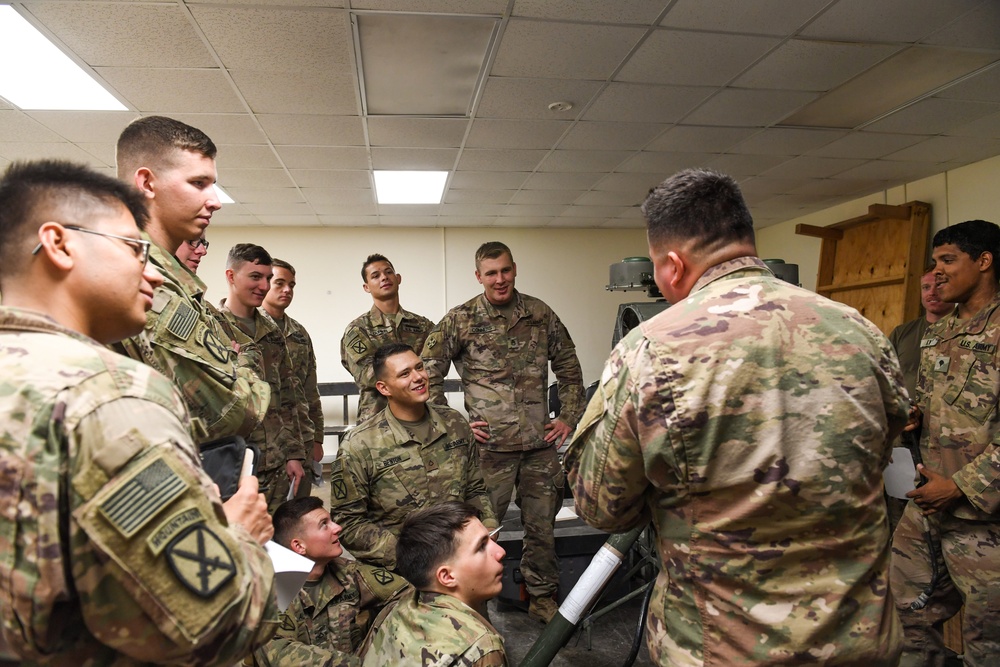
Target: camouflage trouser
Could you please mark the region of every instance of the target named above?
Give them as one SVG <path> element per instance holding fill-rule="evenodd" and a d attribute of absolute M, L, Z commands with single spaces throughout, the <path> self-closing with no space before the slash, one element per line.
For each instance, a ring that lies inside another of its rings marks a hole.
<path fill-rule="evenodd" d="M 523 547 L 520 568 L 530 596 L 554 596 L 558 587 L 559 575 L 553 531 L 555 516 L 561 506 L 564 476 L 554 447 L 540 449 L 520 452 L 497 452 L 480 449 L 480 461 L 484 478 L 497 519 L 502 523 L 515 485 L 517 489 L 517 503 L 520 508 L 524 533 Z"/>
<path fill-rule="evenodd" d="M 270 470 L 262 471 L 258 471 L 257 475 L 260 488 L 266 499 L 269 513 L 273 514 L 277 507 L 286 501 L 290 488 L 290 482 L 288 478 L 285 466 L 282 465 Z"/>
<path fill-rule="evenodd" d="M 997 665 L 1000 654 L 1000 523 L 960 520 L 946 513 L 938 513 L 928 517 L 939 573 L 938 583 L 926 607 L 913 612 L 909 607 L 931 579 L 931 552 L 924 534 L 923 520 L 916 505 L 910 501 L 893 536 L 890 583 L 892 592 L 904 629 L 904 650 L 899 667 L 922 665 L 938 667 L 944 664 L 943 623 L 956 614 L 964 601 L 965 611 L 962 631 L 964 643 L 964 664 L 968 667 L 983 667 Z"/>

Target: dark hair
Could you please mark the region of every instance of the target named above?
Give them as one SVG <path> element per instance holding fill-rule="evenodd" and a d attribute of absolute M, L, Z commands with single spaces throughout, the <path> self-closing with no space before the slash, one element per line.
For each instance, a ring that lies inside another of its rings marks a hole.
<path fill-rule="evenodd" d="M 309 496 L 301 498 L 293 499 L 281 504 L 275 511 L 272 520 L 274 530 L 273 541 L 289 549 L 292 538 L 296 537 L 300 527 L 301 519 L 308 514 L 323 507 L 323 502 L 320 498 L 313 496 Z"/>
<path fill-rule="evenodd" d="M 391 342 L 383 345 L 376 349 L 373 358 L 372 364 L 374 377 L 380 380 L 385 368 L 386 362 L 389 357 L 406 352 L 415 352 L 411 346 L 407 344 L 398 342 Z"/>
<path fill-rule="evenodd" d="M 478 248 L 475 254 L 475 264 L 478 270 L 481 261 L 485 259 L 495 259 L 505 254 L 509 255 L 513 262 L 513 256 L 509 247 L 504 243 L 497 241 L 491 241 L 483 244 Z"/>
<path fill-rule="evenodd" d="M 283 260 L 276 258 L 272 258 L 272 266 L 276 268 L 282 268 L 289 271 L 295 277 L 296 272 L 293 266 L 289 263 Z"/>
<path fill-rule="evenodd" d="M 979 219 L 962 222 L 945 228 L 935 234 L 932 244 L 934 248 L 947 244 L 954 244 L 963 252 L 967 254 L 974 260 L 978 259 L 984 252 L 990 253 L 992 257 L 992 270 L 995 281 L 1000 275 L 997 263 L 1000 259 L 1000 228 L 997 224 Z"/>
<path fill-rule="evenodd" d="M 646 218 L 648 236 L 651 243 L 658 244 L 681 241 L 696 240 L 710 250 L 736 242 L 754 242 L 753 220 L 737 183 L 732 177 L 708 169 L 687 169 L 675 174 L 653 188 L 640 209 Z"/>
<path fill-rule="evenodd" d="M 30 250 L 24 249 L 28 236 L 35 233 L 40 225 L 48 221 L 86 225 L 89 217 L 99 208 L 121 205 L 128 209 L 139 229 L 144 229 L 147 219 L 147 212 L 143 196 L 118 179 L 97 172 L 85 165 L 59 160 L 17 161 L 8 166 L 0 180 L 0 273 L 9 274 L 18 270 L 27 259 Z"/>
<path fill-rule="evenodd" d="M 391 261 L 382 254 L 375 253 L 369 255 L 363 264 L 361 271 L 363 282 L 367 282 L 368 277 L 367 274 L 367 270 L 368 266 L 376 262 L 385 262 L 389 264 L 389 267 L 395 271 Z"/>
<path fill-rule="evenodd" d="M 255 263 L 266 266 L 271 266 L 273 262 L 272 258 L 268 252 L 262 247 L 258 245 L 247 243 L 241 243 L 233 246 L 228 253 L 226 267 L 229 269 L 235 268 L 245 262 Z"/>
<path fill-rule="evenodd" d="M 417 589 L 426 590 L 433 580 L 435 569 L 443 562 L 453 555 L 458 546 L 458 535 L 471 520 L 480 516 L 479 511 L 471 505 L 458 501 L 449 501 L 425 507 L 410 513 L 404 521 L 397 540 L 396 551 L 396 570 Z"/>
<path fill-rule="evenodd" d="M 137 119 L 124 128 L 119 137 L 116 148 L 116 161 L 119 177 L 131 183 L 131 175 L 141 167 L 156 167 L 170 163 L 171 151 L 175 149 L 191 151 L 212 159 L 216 158 L 217 148 L 210 138 L 202 131 L 175 119 L 162 116 L 149 116 Z"/>

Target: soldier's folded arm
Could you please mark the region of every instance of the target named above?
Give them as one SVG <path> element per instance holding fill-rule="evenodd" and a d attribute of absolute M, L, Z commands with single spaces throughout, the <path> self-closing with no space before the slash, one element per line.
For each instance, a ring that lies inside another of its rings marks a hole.
<path fill-rule="evenodd" d="M 103 643 L 139 661 L 230 665 L 270 638 L 276 628 L 277 612 L 273 588 L 273 569 L 266 553 L 242 526 L 228 526 L 218 493 L 202 469 L 186 426 L 165 406 L 148 399 L 123 398 L 104 404 L 81 419 L 71 433 L 72 464 L 70 501 L 73 584 L 82 602 L 83 623 Z"/>
<path fill-rule="evenodd" d="M 422 349 L 417 352 L 424 362 L 428 377 L 428 392 L 432 403 L 436 404 L 447 405 L 447 400 L 444 393 L 444 380 L 449 371 L 453 357 L 457 354 L 458 350 L 457 338 L 452 320 L 446 315 L 432 330 L 428 335 Z"/>
<path fill-rule="evenodd" d="M 298 640 L 298 622 L 292 614 L 282 613 L 278 630 L 272 640 L 254 652 L 255 667 L 359 667 L 361 663 L 359 658 L 351 654 L 306 643 Z"/>

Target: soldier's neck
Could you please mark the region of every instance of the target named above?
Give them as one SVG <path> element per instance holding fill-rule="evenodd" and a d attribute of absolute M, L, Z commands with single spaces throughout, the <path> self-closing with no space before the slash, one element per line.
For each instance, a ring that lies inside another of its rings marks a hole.
<path fill-rule="evenodd" d="M 333 559 L 322 559 L 315 562 L 314 566 L 307 577 L 307 581 L 319 581 L 323 576 L 328 564 Z"/>
<path fill-rule="evenodd" d="M 976 314 L 986 306 L 995 296 L 998 290 L 997 284 L 991 281 L 982 281 L 980 286 L 976 289 L 971 297 L 966 301 L 958 304 L 957 318 L 961 320 L 968 319 Z"/>
<path fill-rule="evenodd" d="M 390 411 L 397 420 L 412 422 L 420 422 L 427 414 L 427 408 L 425 403 L 403 404 L 390 399 L 388 404 Z"/>
<path fill-rule="evenodd" d="M 399 313 L 400 309 L 400 304 L 398 295 L 383 300 L 381 299 L 373 299 L 375 307 L 379 309 L 383 314 L 392 315 Z"/>
<path fill-rule="evenodd" d="M 241 302 L 231 293 L 225 305 L 235 316 L 246 319 L 254 318 L 255 307 L 247 305 Z"/>
<path fill-rule="evenodd" d="M 278 320 L 282 320 L 285 316 L 285 309 L 273 306 L 265 301 L 262 307 L 273 319 Z"/>
<path fill-rule="evenodd" d="M 173 255 L 184 239 L 174 239 L 167 226 L 161 220 L 156 217 L 151 215 L 145 227 L 146 232 L 154 243 L 168 252 Z"/>

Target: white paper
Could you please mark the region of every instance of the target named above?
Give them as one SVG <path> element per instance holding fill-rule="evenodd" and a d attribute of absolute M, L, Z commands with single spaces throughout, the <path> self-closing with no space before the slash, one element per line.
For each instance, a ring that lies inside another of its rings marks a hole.
<path fill-rule="evenodd" d="M 605 546 L 598 550 L 591 562 L 570 593 L 559 608 L 559 613 L 571 623 L 576 625 L 582 616 L 592 605 L 596 596 L 601 592 L 622 561 Z"/>
<path fill-rule="evenodd" d="M 557 514 L 554 521 L 563 521 L 567 520 L 576 519 L 577 515 L 572 507 L 562 507 Z"/>
<path fill-rule="evenodd" d="M 275 584 L 278 608 L 282 611 L 286 609 L 302 587 L 315 564 L 312 560 L 296 553 L 270 540 L 264 546 L 271 559 L 275 574 Z"/>
<path fill-rule="evenodd" d="M 892 461 L 884 472 L 884 481 L 887 494 L 891 497 L 902 499 L 906 499 L 906 493 L 915 489 L 915 484 L 917 473 L 911 453 L 906 447 L 895 447 L 892 452 Z"/>

